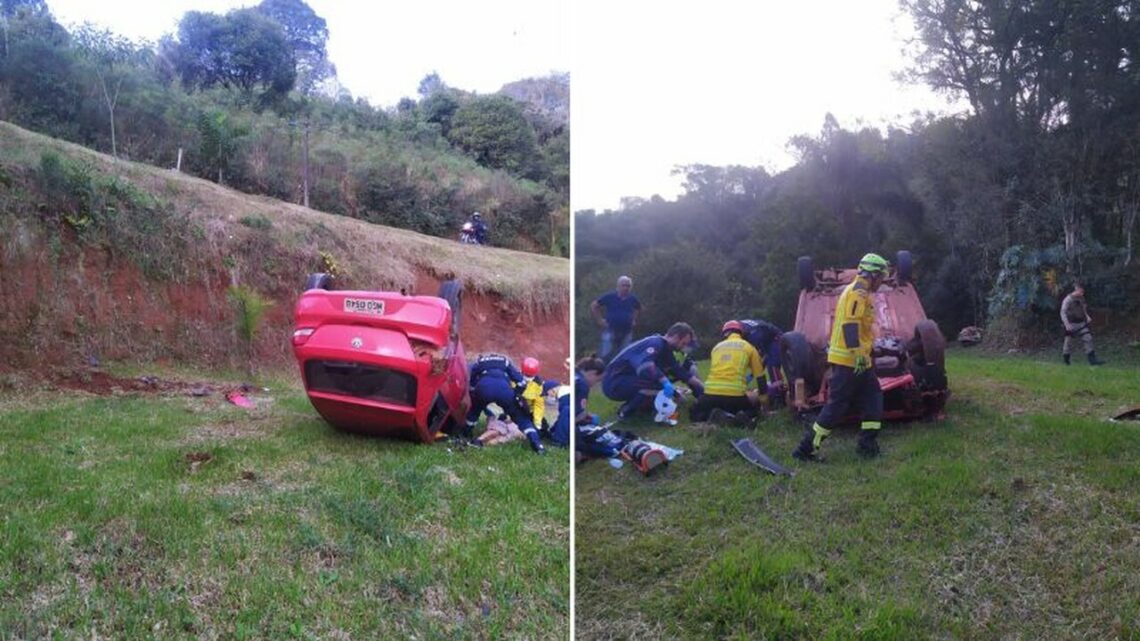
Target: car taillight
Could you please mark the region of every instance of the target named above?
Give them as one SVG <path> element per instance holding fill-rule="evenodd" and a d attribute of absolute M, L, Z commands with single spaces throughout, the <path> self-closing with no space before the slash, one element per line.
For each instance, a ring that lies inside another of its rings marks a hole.
<path fill-rule="evenodd" d="M 417 359 L 430 364 L 430 375 L 435 376 L 441 374 L 446 370 L 447 360 L 447 356 L 444 350 L 429 344 L 417 341 L 413 341 L 413 348 Z"/>
<path fill-rule="evenodd" d="M 294 346 L 299 346 L 304 344 L 314 332 L 316 328 L 300 328 L 293 332 L 292 340 Z"/>

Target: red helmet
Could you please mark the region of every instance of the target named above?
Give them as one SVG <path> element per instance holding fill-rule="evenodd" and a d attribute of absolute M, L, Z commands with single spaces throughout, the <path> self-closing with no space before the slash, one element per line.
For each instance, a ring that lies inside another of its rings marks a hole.
<path fill-rule="evenodd" d="M 738 320 L 729 320 L 722 325 L 721 335 L 726 337 L 729 332 L 734 331 L 738 332 L 743 335 L 744 331 L 744 327 Z"/>
<path fill-rule="evenodd" d="M 540 367 L 540 362 L 535 357 L 528 357 L 523 360 L 521 370 L 524 376 L 533 376 L 537 375 Z"/>

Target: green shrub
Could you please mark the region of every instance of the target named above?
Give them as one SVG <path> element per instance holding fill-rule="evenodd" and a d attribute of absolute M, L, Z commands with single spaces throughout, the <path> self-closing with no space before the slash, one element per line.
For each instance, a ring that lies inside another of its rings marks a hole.
<path fill-rule="evenodd" d="M 260 214 L 254 214 L 252 215 L 244 216 L 239 221 L 241 224 L 251 228 L 266 231 L 272 229 L 272 220 L 265 216 Z"/>
<path fill-rule="evenodd" d="M 231 285 L 227 291 L 227 297 L 235 311 L 235 327 L 246 351 L 247 363 L 247 370 L 252 376 L 254 343 L 266 312 L 274 303 L 252 288 L 239 285 Z"/>

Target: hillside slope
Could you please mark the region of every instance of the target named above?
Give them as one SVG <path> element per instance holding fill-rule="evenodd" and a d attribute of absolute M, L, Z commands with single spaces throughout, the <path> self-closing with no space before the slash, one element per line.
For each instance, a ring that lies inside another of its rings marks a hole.
<path fill-rule="evenodd" d="M 550 364 L 543 370 L 561 377 L 560 363 L 569 353 L 569 262 L 563 259 L 502 249 L 465 246 L 455 242 L 321 212 L 267 198 L 252 196 L 169 170 L 120 160 L 0 122 L 0 297 L 0 322 L 9 329 L 9 339 L 0 346 L 0 362 L 12 367 L 75 363 L 87 358 L 148 361 L 157 359 L 211 366 L 240 366 L 244 347 L 235 328 L 236 311 L 226 292 L 233 284 L 252 289 L 272 302 L 253 348 L 255 361 L 263 366 L 290 364 L 289 336 L 292 307 L 308 272 L 341 271 L 341 288 L 396 289 L 434 295 L 440 279 L 454 275 L 465 283 L 464 338 L 469 352 L 500 349 L 513 355 L 536 354 Z"/>

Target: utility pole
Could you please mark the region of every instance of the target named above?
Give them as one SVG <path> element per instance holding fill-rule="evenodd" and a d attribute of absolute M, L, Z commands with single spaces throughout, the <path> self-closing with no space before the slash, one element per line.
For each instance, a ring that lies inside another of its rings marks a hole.
<path fill-rule="evenodd" d="M 309 143 L 310 119 L 306 118 L 303 131 L 303 203 L 304 207 L 309 208 L 309 152 Z"/>

